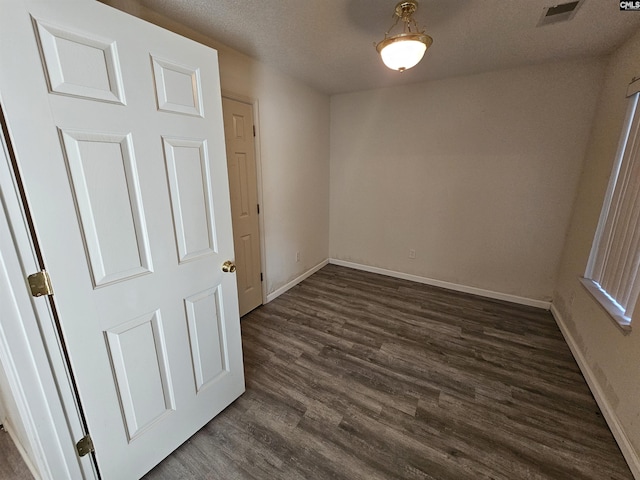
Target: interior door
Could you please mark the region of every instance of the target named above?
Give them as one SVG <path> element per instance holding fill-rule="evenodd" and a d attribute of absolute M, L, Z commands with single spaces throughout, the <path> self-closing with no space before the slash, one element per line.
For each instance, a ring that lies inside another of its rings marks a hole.
<path fill-rule="evenodd" d="M 0 21 L 0 97 L 38 243 L 53 286 L 53 301 L 103 480 L 141 477 L 243 392 L 244 382 L 235 274 L 221 272 L 221 264 L 234 256 L 217 57 L 215 51 L 91 0 L 3 1 Z"/>
<path fill-rule="evenodd" d="M 230 189 L 234 244 L 236 254 L 237 276 L 240 316 L 244 315 L 262 304 L 261 265 L 259 220 L 258 215 L 259 209 L 257 191 L 257 172 L 255 156 L 253 109 L 250 104 L 223 97 L 223 109 L 226 149 Z"/>

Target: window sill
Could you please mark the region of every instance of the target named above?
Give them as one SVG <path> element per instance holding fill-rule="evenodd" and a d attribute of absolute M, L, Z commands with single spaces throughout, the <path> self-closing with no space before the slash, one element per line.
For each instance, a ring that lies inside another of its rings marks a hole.
<path fill-rule="evenodd" d="M 580 282 L 593 297 L 603 308 L 616 326 L 626 335 L 631 332 L 631 321 L 624 316 L 619 308 L 612 302 L 592 280 L 580 276 Z"/>

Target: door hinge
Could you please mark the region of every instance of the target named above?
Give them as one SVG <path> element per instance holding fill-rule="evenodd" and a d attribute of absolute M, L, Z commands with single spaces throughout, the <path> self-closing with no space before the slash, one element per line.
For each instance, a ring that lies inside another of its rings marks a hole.
<path fill-rule="evenodd" d="M 86 455 L 94 451 L 94 446 L 91 438 L 89 434 L 86 434 L 81 440 L 76 443 L 76 448 L 79 456 L 81 457 Z"/>
<path fill-rule="evenodd" d="M 44 269 L 42 271 L 28 276 L 28 281 L 31 292 L 32 295 L 36 297 L 48 295 L 53 295 L 53 291 L 49 275 Z"/>
<path fill-rule="evenodd" d="M 260 207 L 258 203 L 257 206 L 257 214 L 260 214 Z"/>
<path fill-rule="evenodd" d="M 260 279 L 262 283 L 263 280 L 263 273 L 261 272 L 260 275 Z"/>
<path fill-rule="evenodd" d="M 256 134 L 256 129 L 254 124 L 253 126 L 253 135 L 255 138 Z"/>

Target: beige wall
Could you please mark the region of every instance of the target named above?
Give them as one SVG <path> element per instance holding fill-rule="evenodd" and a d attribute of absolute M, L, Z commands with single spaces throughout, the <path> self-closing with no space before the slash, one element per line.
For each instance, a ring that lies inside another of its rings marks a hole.
<path fill-rule="evenodd" d="M 406 86 L 339 95 L 331 98 L 331 206 L 330 254 L 331 258 L 541 301 L 551 300 L 557 267 L 565 237 L 603 71 L 603 61 L 592 59 L 507 70 Z M 417 252 L 414 260 L 408 258 L 409 248 Z"/>
<path fill-rule="evenodd" d="M 584 361 L 592 380 L 611 410 L 615 421 L 619 422 L 637 457 L 640 452 L 640 338 L 637 327 L 626 337 L 587 292 L 578 281 L 578 277 L 584 274 L 592 242 L 616 152 L 627 108 L 626 89 L 632 77 L 640 75 L 640 32 L 629 41 L 612 56 L 607 67 L 607 73 L 598 103 L 596 116 L 588 148 L 573 216 L 560 266 L 556 291 L 553 300 L 553 304 L 560 320 L 566 327 L 577 351 Z M 637 311 L 633 322 L 639 322 L 640 311 Z"/>
<path fill-rule="evenodd" d="M 125 0 L 104 0 L 103 2 L 185 36 L 217 49 L 219 53 L 221 84 L 223 91 L 257 100 L 259 116 L 259 142 L 258 147 L 261 164 L 264 232 L 267 293 L 273 292 L 328 258 L 329 203 L 329 97 L 283 74 L 154 12 Z M 296 252 L 300 252 L 300 262 L 296 262 Z"/>

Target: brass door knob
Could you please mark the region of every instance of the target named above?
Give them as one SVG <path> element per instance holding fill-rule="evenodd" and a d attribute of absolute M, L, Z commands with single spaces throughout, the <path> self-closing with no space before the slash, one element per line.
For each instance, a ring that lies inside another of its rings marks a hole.
<path fill-rule="evenodd" d="M 236 266 L 233 262 L 229 261 L 225 261 L 222 266 L 222 271 L 226 273 L 234 273 L 236 270 Z"/>

